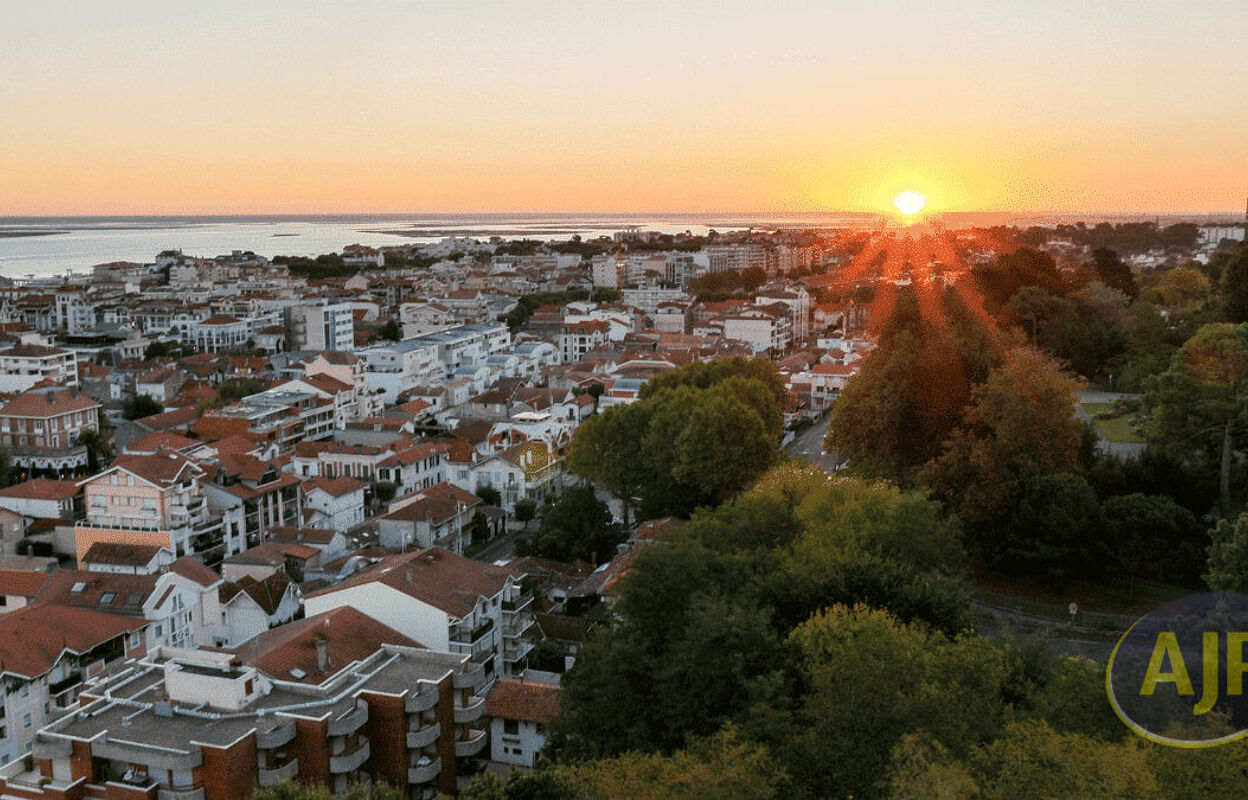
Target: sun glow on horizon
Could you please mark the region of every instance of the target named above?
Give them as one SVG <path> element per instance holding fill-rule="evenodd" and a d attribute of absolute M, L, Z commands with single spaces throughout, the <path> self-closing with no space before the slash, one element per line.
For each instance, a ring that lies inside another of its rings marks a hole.
<path fill-rule="evenodd" d="M 894 207 L 902 214 L 906 216 L 913 216 L 919 213 L 927 205 L 928 201 L 923 194 L 913 190 L 907 190 L 896 195 L 892 200 Z"/>

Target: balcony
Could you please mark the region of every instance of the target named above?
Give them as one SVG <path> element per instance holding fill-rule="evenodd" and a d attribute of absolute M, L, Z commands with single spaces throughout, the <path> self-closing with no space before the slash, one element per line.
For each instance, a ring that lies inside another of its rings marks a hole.
<path fill-rule="evenodd" d="M 333 736 L 340 736 L 354 733 L 368 721 L 368 708 L 366 704 L 359 704 L 351 711 L 338 718 L 331 720 L 328 724 L 328 735 Z"/>
<path fill-rule="evenodd" d="M 440 694 L 437 688 L 433 686 L 424 687 L 418 692 L 407 697 L 405 701 L 405 710 L 409 713 L 420 713 L 435 708 L 438 702 Z"/>
<path fill-rule="evenodd" d="M 505 643 L 503 656 L 505 662 L 516 662 L 526 657 L 533 648 L 532 642 L 526 641 L 509 641 Z"/>
<path fill-rule="evenodd" d="M 431 745 L 436 742 L 441 732 L 441 728 L 440 723 L 436 722 L 422 727 L 416 730 L 410 730 L 407 734 L 407 748 L 414 750 L 418 750 Z"/>
<path fill-rule="evenodd" d="M 261 749 L 273 749 L 289 743 L 295 738 L 296 729 L 294 720 L 281 720 L 268 730 L 262 731 L 257 734 L 257 747 Z"/>
<path fill-rule="evenodd" d="M 510 614 L 514 614 L 528 609 L 533 604 L 533 595 L 530 593 L 524 593 L 513 599 L 504 599 L 501 604 L 503 612 Z"/>
<path fill-rule="evenodd" d="M 463 669 L 455 673 L 453 679 L 453 685 L 455 689 L 474 689 L 480 685 L 484 678 L 484 667 L 479 664 L 470 663 L 465 665 Z"/>
<path fill-rule="evenodd" d="M 202 749 L 196 746 L 188 751 L 154 745 L 119 741 L 115 739 L 105 738 L 94 740 L 91 745 L 91 753 L 93 757 L 146 766 L 149 773 L 158 773 L 162 771 L 179 771 L 192 770 L 202 765 L 203 761 Z"/>
<path fill-rule="evenodd" d="M 72 754 L 72 742 L 68 739 L 60 737 L 49 737 L 38 733 L 31 743 L 31 751 L 34 759 L 52 759 L 66 757 Z"/>
<path fill-rule="evenodd" d="M 486 730 L 470 730 L 467 737 L 455 740 L 455 750 L 457 758 L 465 758 L 478 755 L 484 749 L 487 738 Z"/>
<path fill-rule="evenodd" d="M 461 622 L 453 626 L 449 637 L 451 643 L 462 645 L 475 645 L 483 640 L 486 635 L 493 629 L 493 620 L 488 618 L 485 623 L 470 631 L 465 629 L 466 626 Z"/>
<path fill-rule="evenodd" d="M 503 625 L 503 635 L 505 639 L 510 638 L 516 638 L 522 635 L 535 624 L 535 618 L 530 614 L 516 614 Z"/>
<path fill-rule="evenodd" d="M 428 763 L 411 766 L 408 771 L 408 784 L 421 784 L 430 782 L 434 780 L 440 775 L 442 766 L 440 758 L 429 761 Z"/>
<path fill-rule="evenodd" d="M 258 773 L 258 780 L 259 786 L 264 787 L 271 786 L 286 780 L 293 780 L 298 772 L 298 759 L 296 758 L 291 760 L 284 765 L 273 769 L 260 769 Z"/>
<path fill-rule="evenodd" d="M 465 724 L 473 722 L 481 718 L 483 714 L 485 703 L 485 698 L 473 695 L 463 706 L 457 704 L 454 709 L 454 721 L 458 724 Z"/>
<path fill-rule="evenodd" d="M 331 757 L 329 767 L 331 773 L 348 773 L 356 770 L 367 761 L 371 754 L 370 745 L 366 740 L 352 751 Z"/>
<path fill-rule="evenodd" d="M 157 795 L 157 800 L 204 800 L 205 796 L 204 788 L 202 786 L 171 788 L 159 788 Z"/>

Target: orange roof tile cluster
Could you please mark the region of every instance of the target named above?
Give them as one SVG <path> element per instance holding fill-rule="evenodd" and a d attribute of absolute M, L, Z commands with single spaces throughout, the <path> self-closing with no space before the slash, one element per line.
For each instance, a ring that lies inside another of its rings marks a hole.
<path fill-rule="evenodd" d="M 37 604 L 19 609 L 0 616 L 0 661 L 4 671 L 32 678 L 49 671 L 66 649 L 76 653 L 84 653 L 122 634 L 145 627 L 149 623 L 142 619 L 132 619 L 95 611 L 56 605 Z"/>
<path fill-rule="evenodd" d="M 51 578 L 51 573 L 40 571 L 5 569 L 0 571 L 0 595 L 21 596 L 29 599 L 38 596 Z"/>
<path fill-rule="evenodd" d="M 558 715 L 560 708 L 560 686 L 513 680 L 505 680 L 499 682 L 487 697 L 485 711 L 487 716 L 511 720 L 517 720 L 548 724 Z"/>
<path fill-rule="evenodd" d="M 0 497 L 42 500 L 64 500 L 72 497 L 80 492 L 80 486 L 75 481 L 62 481 L 39 478 L 35 478 L 0 490 Z"/>
<path fill-rule="evenodd" d="M 480 597 L 493 597 L 504 587 L 510 574 L 507 570 L 473 561 L 454 554 L 444 548 L 432 547 L 412 553 L 389 556 L 367 569 L 357 573 L 338 585 L 319 591 L 316 595 L 326 595 L 349 588 L 379 582 L 442 611 L 452 617 L 461 618 L 471 613 Z"/>
<path fill-rule="evenodd" d="M 158 545 L 147 545 L 129 544 L 117 542 L 94 542 L 81 559 L 81 564 L 102 564 L 132 567 L 142 567 L 148 565 L 162 549 L 168 550 Z"/>
<path fill-rule="evenodd" d="M 28 390 L 17 395 L 0 409 L 0 416 L 38 418 L 45 418 L 80 411 L 99 408 L 100 404 L 92 398 L 76 389 L 57 386 L 45 386 Z"/>
<path fill-rule="evenodd" d="M 228 603 L 241 594 L 245 594 L 253 600 L 269 615 L 275 614 L 284 596 L 294 581 L 284 572 L 276 572 L 259 581 L 249 576 L 242 576 L 237 582 L 224 582 L 219 590 L 219 599 L 221 603 Z"/>
<path fill-rule="evenodd" d="M 324 678 L 318 669 L 317 639 L 323 640 L 331 672 L 372 655 L 384 644 L 423 648 L 422 644 L 411 639 L 351 607 L 341 607 L 301 620 L 291 622 L 265 632 L 234 651 L 242 662 L 253 665 L 275 678 L 320 683 Z M 295 669 L 303 673 L 303 678 L 294 678 Z"/>
<path fill-rule="evenodd" d="M 335 478 L 329 478 L 318 476 L 304 482 L 305 494 L 318 490 L 335 497 L 340 497 L 365 488 L 366 484 L 354 478 L 346 476 Z"/>

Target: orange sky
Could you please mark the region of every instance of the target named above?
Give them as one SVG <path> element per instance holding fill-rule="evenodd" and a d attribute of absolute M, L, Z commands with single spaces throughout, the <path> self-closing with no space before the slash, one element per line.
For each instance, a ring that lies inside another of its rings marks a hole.
<path fill-rule="evenodd" d="M 649 3 L 539 2 L 211 3 L 213 9 L 177 10 L 164 3 L 127 3 L 122 12 L 69 3 L 28 3 L 7 9 L 0 50 L 0 214 L 321 212 L 451 210 L 683 211 L 884 209 L 895 192 L 912 187 L 928 195 L 934 209 L 1081 212 L 1232 211 L 1243 207 L 1248 121 L 1248 3 L 1033 2 L 984 0 L 913 9 L 915 3 L 811 4 Z"/>

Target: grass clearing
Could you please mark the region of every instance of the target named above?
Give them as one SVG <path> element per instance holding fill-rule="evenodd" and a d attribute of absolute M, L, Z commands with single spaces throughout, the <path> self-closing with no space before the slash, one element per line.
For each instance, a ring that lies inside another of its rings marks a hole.
<path fill-rule="evenodd" d="M 1132 422 L 1136 416 L 1136 412 L 1131 412 L 1116 418 L 1104 420 L 1096 419 L 1096 415 L 1113 410 L 1115 404 L 1109 403 L 1086 402 L 1081 404 L 1082 409 L 1088 414 L 1100 434 L 1108 441 L 1116 443 L 1145 443 L 1145 438 L 1136 433 L 1132 427 Z"/>

